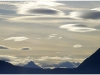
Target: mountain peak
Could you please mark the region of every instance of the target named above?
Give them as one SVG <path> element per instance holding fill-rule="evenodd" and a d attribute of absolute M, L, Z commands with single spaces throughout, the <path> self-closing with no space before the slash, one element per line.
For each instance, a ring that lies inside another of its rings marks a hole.
<path fill-rule="evenodd" d="M 29 61 L 28 64 L 36 64 L 32 61 Z"/>
<path fill-rule="evenodd" d="M 27 62 L 29 63 L 24 66 L 24 67 L 35 68 L 41 68 L 32 61 L 29 61 L 31 62 Z"/>

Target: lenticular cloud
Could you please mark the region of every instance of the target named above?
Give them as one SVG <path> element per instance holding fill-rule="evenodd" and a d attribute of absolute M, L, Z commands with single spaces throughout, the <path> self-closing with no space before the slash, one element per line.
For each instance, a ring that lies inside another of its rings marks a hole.
<path fill-rule="evenodd" d="M 95 28 L 83 27 L 85 26 L 81 27 L 83 26 L 76 24 L 65 24 L 67 25 L 62 25 L 58 28 L 67 29 L 68 31 L 77 32 L 87 32 L 96 31 L 96 29 Z"/>
<path fill-rule="evenodd" d="M 29 38 L 22 36 L 24 37 L 11 37 L 4 40 L 10 40 L 19 41 L 23 41 L 28 39 Z"/>

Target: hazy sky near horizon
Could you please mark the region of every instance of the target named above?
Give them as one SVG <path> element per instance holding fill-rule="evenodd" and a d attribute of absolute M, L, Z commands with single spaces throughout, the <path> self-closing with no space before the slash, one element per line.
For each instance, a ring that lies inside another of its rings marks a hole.
<path fill-rule="evenodd" d="M 82 1 L 76 1 L 78 2 L 72 1 L 55 1 L 57 0 L 51 1 L 41 1 L 39 0 L 34 2 L 30 1 L 24 2 L 23 1 L 19 2 L 0 2 L 0 56 L 1 54 L 0 58 L 7 57 L 7 55 L 13 57 L 23 58 L 30 57 L 36 62 L 58 63 L 59 62 L 66 61 L 81 62 L 86 58 L 92 54 L 94 52 L 100 47 L 100 2 L 98 1 L 86 1 L 88 2 Z"/>

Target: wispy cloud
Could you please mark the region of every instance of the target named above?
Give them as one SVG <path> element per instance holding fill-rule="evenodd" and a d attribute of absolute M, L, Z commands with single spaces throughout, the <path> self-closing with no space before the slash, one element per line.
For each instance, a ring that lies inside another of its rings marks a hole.
<path fill-rule="evenodd" d="M 65 24 L 67 25 L 62 25 L 58 28 L 67 29 L 68 31 L 77 32 L 87 32 L 96 31 L 98 29 L 86 27 L 85 25 L 77 24 Z"/>
<path fill-rule="evenodd" d="M 55 38 L 57 34 L 50 34 L 49 36 L 48 34 L 48 39 L 50 39 Z"/>
<path fill-rule="evenodd" d="M 24 65 L 28 63 L 29 61 L 33 61 L 33 58 L 29 57 L 23 58 L 22 59 L 15 56 L 5 55 L 0 55 L 0 60 L 3 60 L 11 63 L 15 65 Z"/>
<path fill-rule="evenodd" d="M 62 37 L 58 37 L 58 39 L 62 39 Z"/>
<path fill-rule="evenodd" d="M 78 44 L 77 44 L 72 47 L 77 48 L 79 48 L 83 46 L 79 44 Z"/>
<path fill-rule="evenodd" d="M 59 35 L 57 34 L 49 34 L 53 36 Z"/>
<path fill-rule="evenodd" d="M 53 57 L 45 56 L 43 56 L 38 59 L 36 60 L 41 61 L 54 60 L 71 60 L 71 58 L 69 57 L 61 57 L 57 56 Z"/>
<path fill-rule="evenodd" d="M 59 53 L 61 52 L 57 52 L 55 53 Z"/>
<path fill-rule="evenodd" d="M 23 36 L 21 37 L 11 37 L 3 40 L 10 40 L 19 41 L 23 41 L 29 39 L 29 38 Z"/>

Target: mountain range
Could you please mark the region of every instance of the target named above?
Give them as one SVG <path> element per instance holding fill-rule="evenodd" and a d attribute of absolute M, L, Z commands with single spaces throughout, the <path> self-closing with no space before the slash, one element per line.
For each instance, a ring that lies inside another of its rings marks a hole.
<path fill-rule="evenodd" d="M 48 69 L 43 69 L 34 64 L 32 61 L 30 63 L 23 67 L 13 65 L 7 62 L 0 60 L 0 74 L 100 74 L 100 57 L 99 59 L 100 55 L 100 48 L 95 52 L 91 55 L 91 56 L 86 59 L 76 68 L 62 68 Z M 34 67 L 35 68 L 31 68 L 32 64 Z"/>

